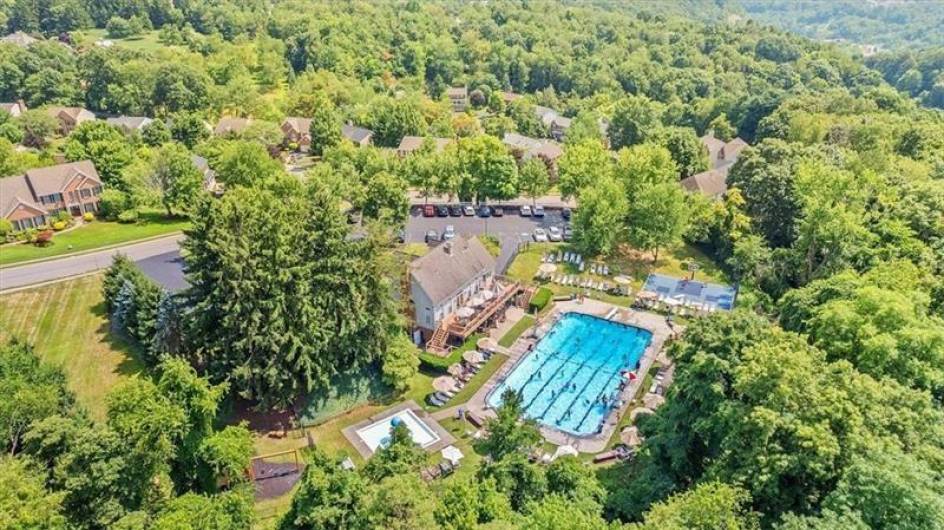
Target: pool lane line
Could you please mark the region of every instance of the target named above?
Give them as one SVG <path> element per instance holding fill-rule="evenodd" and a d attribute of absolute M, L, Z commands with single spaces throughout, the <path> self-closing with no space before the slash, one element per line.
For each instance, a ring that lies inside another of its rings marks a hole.
<path fill-rule="evenodd" d="M 592 407 L 587 410 L 587 411 L 582 419 L 578 425 L 577 429 L 579 430 L 580 428 L 586 420 Z M 606 389 L 606 384 L 604 387 L 597 395 L 596 400 L 599 400 L 600 396 L 603 394 Z M 642 351 L 644 352 L 647 347 L 648 349 L 648 343 Z M 605 412 L 603 419 L 605 420 L 606 416 Z"/>
<path fill-rule="evenodd" d="M 571 409 L 584 393 L 601 372 L 601 370 L 597 369 L 592 377 L 590 377 L 565 410 Z M 593 408 L 593 402 L 591 402 L 580 421 L 576 426 L 576 430 L 579 431 L 583 423 Z M 613 358 L 614 354 L 620 355 L 618 348 L 614 348 L 606 359 L 602 366 L 605 366 L 608 361 Z M 603 392 L 602 389 L 597 395 L 597 401 Z M 613 373 L 609 372 L 607 378 L 612 377 Z M 559 420 L 564 416 L 561 416 L 557 418 Z M 559 424 L 556 421 L 555 424 Z M 604 385 L 605 390 L 606 385 Z"/>
<path fill-rule="evenodd" d="M 568 356 L 561 355 L 562 363 L 545 382 L 524 408 L 527 411 L 534 402 L 544 391 L 550 382 L 554 380 L 554 376 L 565 366 L 569 363 L 571 358 L 577 353 L 573 352 Z M 525 386 L 531 382 L 534 374 L 532 374 L 527 383 L 522 386 L 522 393 Z M 570 340 L 570 335 L 575 334 L 572 331 L 567 338 L 566 336 L 564 340 Z M 530 416 L 536 419 L 539 418 L 543 418 L 543 414 L 539 416 Z M 558 349 L 558 353 L 562 353 L 562 351 Z M 549 354 L 549 361 L 552 354 Z M 543 367 L 548 361 L 542 364 Z"/>

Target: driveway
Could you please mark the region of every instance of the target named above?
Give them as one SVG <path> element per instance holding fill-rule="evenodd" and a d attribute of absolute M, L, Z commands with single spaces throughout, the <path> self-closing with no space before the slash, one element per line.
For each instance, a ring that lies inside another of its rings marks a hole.
<path fill-rule="evenodd" d="M 170 236 L 122 246 L 28 264 L 0 268 L 0 292 L 16 289 L 23 287 L 92 273 L 110 266 L 113 256 L 120 253 L 126 255 L 136 262 L 160 255 L 178 251 L 178 242 L 185 236 L 178 234 Z"/>

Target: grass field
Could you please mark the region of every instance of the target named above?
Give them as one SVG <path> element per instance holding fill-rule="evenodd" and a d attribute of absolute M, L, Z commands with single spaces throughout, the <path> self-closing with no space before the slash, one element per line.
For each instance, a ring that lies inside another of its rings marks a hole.
<path fill-rule="evenodd" d="M 89 410 L 93 418 L 100 420 L 105 416 L 105 397 L 109 390 L 125 378 L 142 371 L 143 367 L 126 343 L 109 332 L 101 290 L 101 275 L 94 275 L 0 296 L 0 341 L 16 337 L 34 344 L 36 353 L 46 361 L 63 367 L 71 390 L 76 394 L 78 402 Z"/>
<path fill-rule="evenodd" d="M 161 213 L 154 211 L 140 213 L 140 222 L 132 224 L 125 224 L 114 222 L 96 221 L 54 236 L 51 243 L 43 248 L 28 244 L 5 245 L 0 248 L 0 265 L 9 265 L 24 261 L 62 256 L 71 253 L 86 251 L 98 248 L 171 233 L 187 228 L 189 221 L 177 218 L 167 218 Z"/>
<path fill-rule="evenodd" d="M 534 324 L 535 318 L 529 315 L 524 315 L 518 322 L 514 324 L 504 336 L 502 336 L 498 342 L 499 345 L 505 347 L 510 347 L 524 331 Z"/>
<path fill-rule="evenodd" d="M 72 36 L 76 43 L 83 47 L 94 47 L 97 40 L 111 40 L 114 44 L 114 46 L 136 51 L 154 51 L 166 47 L 158 41 L 159 33 L 157 30 L 145 32 L 140 35 L 124 38 L 112 38 L 107 36 L 107 31 L 103 29 L 91 29 L 82 31 L 73 32 Z"/>

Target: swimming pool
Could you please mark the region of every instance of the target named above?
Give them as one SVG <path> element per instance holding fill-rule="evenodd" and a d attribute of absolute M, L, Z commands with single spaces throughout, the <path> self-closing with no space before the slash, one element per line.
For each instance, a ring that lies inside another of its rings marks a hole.
<path fill-rule="evenodd" d="M 500 406 L 502 393 L 510 387 L 522 394 L 525 415 L 545 425 L 576 435 L 588 435 L 598 432 L 616 399 L 623 370 L 635 370 L 652 337 L 650 331 L 580 313 L 566 313 L 537 344 L 532 352 L 525 355 L 506 378 L 494 388 L 487 398 L 488 406 L 495 407 Z M 600 398 L 613 398 L 608 405 Z"/>
<path fill-rule="evenodd" d="M 414 442 L 421 447 L 425 448 L 439 441 L 441 437 L 411 411 L 407 409 L 381 419 L 356 431 L 356 433 L 368 447 L 372 453 L 381 447 L 386 447 L 390 442 L 391 427 L 395 421 L 401 421 L 408 429 Z"/>

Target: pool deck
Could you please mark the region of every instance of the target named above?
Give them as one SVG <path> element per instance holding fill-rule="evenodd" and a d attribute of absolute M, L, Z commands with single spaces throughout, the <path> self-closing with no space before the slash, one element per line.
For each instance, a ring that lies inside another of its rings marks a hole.
<path fill-rule="evenodd" d="M 365 460 L 370 458 L 373 454 L 371 450 L 358 435 L 357 431 L 379 420 L 393 415 L 404 410 L 410 410 L 428 427 L 435 432 L 439 440 L 423 449 L 430 453 L 440 450 L 455 442 L 455 437 L 442 427 L 435 418 L 425 411 L 414 400 L 407 400 L 359 422 L 342 429 L 343 435 Z"/>
<path fill-rule="evenodd" d="M 628 308 L 590 299 L 582 301 L 569 301 L 556 303 L 553 311 L 539 320 L 534 327 L 527 331 L 509 348 L 503 348 L 493 341 L 485 338 L 486 348 L 510 356 L 498 372 L 477 391 L 469 401 L 462 405 L 441 410 L 431 415 L 437 420 L 456 416 L 459 408 L 473 412 L 483 417 L 494 417 L 495 413 L 486 403 L 487 396 L 515 367 L 520 359 L 528 353 L 530 346 L 539 340 L 533 336 L 535 330 L 546 332 L 556 321 L 560 314 L 570 312 L 586 314 L 602 318 L 617 308 L 617 313 L 611 320 L 635 326 L 650 331 L 652 338 L 640 361 L 639 377 L 626 386 L 618 398 L 624 401 L 624 406 L 618 410 L 610 413 L 600 433 L 587 436 L 578 436 L 538 424 L 545 440 L 557 445 L 571 445 L 580 452 L 597 453 L 604 450 L 617 427 L 620 419 L 633 406 L 632 401 L 654 361 L 666 362 L 663 349 L 665 343 L 673 334 L 681 331 L 681 327 L 676 324 L 674 331 L 668 326 L 663 315 Z"/>

